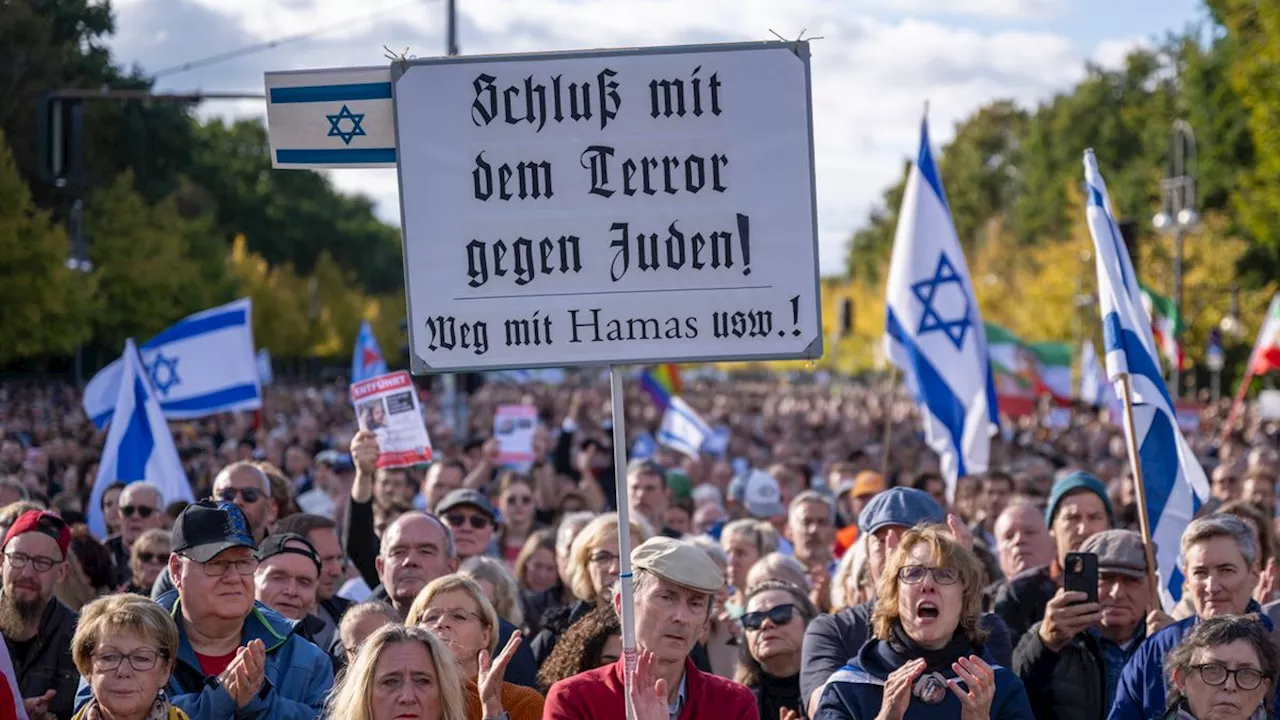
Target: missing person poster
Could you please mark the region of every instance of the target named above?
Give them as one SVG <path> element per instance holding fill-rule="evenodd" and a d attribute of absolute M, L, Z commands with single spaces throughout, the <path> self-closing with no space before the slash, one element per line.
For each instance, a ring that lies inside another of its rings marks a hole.
<path fill-rule="evenodd" d="M 503 466 L 527 469 L 536 459 L 534 451 L 534 436 L 537 425 L 537 409 L 530 405 L 504 405 L 498 407 L 495 414 L 494 434 L 499 446 L 498 463 Z"/>
<path fill-rule="evenodd" d="M 407 371 L 397 371 L 352 384 L 350 393 L 355 408 L 360 429 L 374 432 L 379 442 L 380 455 L 376 465 L 380 468 L 399 468 L 429 462 L 433 453 L 416 390 Z"/>

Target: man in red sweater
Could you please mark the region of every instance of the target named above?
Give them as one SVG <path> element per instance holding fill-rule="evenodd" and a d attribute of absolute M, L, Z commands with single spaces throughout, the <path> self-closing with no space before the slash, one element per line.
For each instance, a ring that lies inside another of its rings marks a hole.
<path fill-rule="evenodd" d="M 649 687 L 633 689 L 633 696 L 648 710 L 653 709 L 654 686 L 666 689 L 666 720 L 690 720 L 713 717 L 719 720 L 758 720 L 756 697 L 743 685 L 697 670 L 689 655 L 713 611 L 715 593 L 724 586 L 723 573 L 704 550 L 688 543 L 661 536 L 646 541 L 632 551 L 637 650 L 646 655 L 642 675 Z M 590 720 L 625 717 L 623 669 L 625 658 L 616 662 L 557 682 L 550 689 L 544 707 L 543 720 Z M 620 612 L 620 591 L 615 587 L 614 606 Z"/>

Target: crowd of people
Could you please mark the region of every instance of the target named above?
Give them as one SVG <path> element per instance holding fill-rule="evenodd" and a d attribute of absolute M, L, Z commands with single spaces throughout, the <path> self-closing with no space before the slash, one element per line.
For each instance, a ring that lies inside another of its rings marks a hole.
<path fill-rule="evenodd" d="M 423 467 L 378 468 L 378 436 L 360 429 L 344 383 L 268 387 L 262 410 L 170 424 L 196 503 L 176 501 L 148 482 L 111 482 L 99 496 L 108 533 L 95 538 L 86 521 L 105 433 L 85 418 L 75 388 L 52 383 L 0 385 L 0 718 L 112 720 L 259 718 L 494 720 L 621 718 L 629 706 L 638 719 L 889 720 L 952 718 L 1220 719 L 1274 717 L 1280 648 L 1275 640 L 1280 426 L 1246 411 L 1220 442 L 1226 407 L 1209 404 L 1187 436 L 1211 479 L 1212 496 L 1180 536 L 1181 601 L 1166 613 L 1153 586 L 1121 430 L 1089 408 L 1003 419 L 988 472 L 960 479 L 950 493 L 903 390 L 886 380 L 837 381 L 809 376 L 690 380 L 681 397 L 729 441 L 692 456 L 631 441 L 658 428 L 662 411 L 637 384 L 626 387 L 627 465 L 615 468 L 608 386 L 573 374 L 563 384 L 489 382 L 454 407 L 425 391 L 422 404 L 435 458 Z M 502 465 L 493 425 L 496 408 L 511 403 L 537 408 L 532 464 Z M 637 659 L 630 691 L 624 689 L 619 540 L 630 535 Z M 1067 586 L 1068 564 L 1082 552 L 1096 562 L 1096 587 Z M 620 523 L 615 498 L 625 497 L 630 523 Z"/>

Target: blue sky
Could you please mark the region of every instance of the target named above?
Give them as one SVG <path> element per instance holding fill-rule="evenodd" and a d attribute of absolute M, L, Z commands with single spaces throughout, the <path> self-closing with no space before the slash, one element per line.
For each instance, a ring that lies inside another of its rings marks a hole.
<path fill-rule="evenodd" d="M 1191 0 L 458 0 L 462 53 L 491 53 L 771 39 L 770 29 L 790 38 L 807 28 L 807 36 L 823 36 L 812 45 L 815 141 L 821 264 L 825 274 L 843 266 L 845 242 L 915 150 L 921 108 L 928 99 L 933 142 L 946 143 L 958 121 L 990 101 L 1010 97 L 1028 108 L 1072 86 L 1082 75 L 1086 60 L 1117 66 L 1129 49 L 1160 39 L 1203 18 L 1201 3 Z M 440 0 L 365 0 L 361 7 L 346 0 L 114 0 L 118 30 L 112 46 L 118 59 L 154 72 L 238 48 L 320 28 L 331 30 L 317 37 L 159 79 L 161 89 L 261 90 L 263 71 L 385 64 L 383 45 L 422 56 L 444 53 L 444 2 Z M 338 187 L 375 198 L 381 218 L 396 224 L 399 220 L 396 178 L 392 170 L 341 170 L 329 174 Z M 205 104 L 201 113 L 231 117 L 262 116 L 265 111 L 261 100 Z"/>

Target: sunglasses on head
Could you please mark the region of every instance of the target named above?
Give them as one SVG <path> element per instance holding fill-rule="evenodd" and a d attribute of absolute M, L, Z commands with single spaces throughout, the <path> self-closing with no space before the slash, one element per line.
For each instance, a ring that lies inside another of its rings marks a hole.
<path fill-rule="evenodd" d="M 156 509 L 148 506 L 120 506 L 119 510 L 122 516 L 128 518 L 132 518 L 135 514 L 142 519 L 146 519 L 156 512 Z"/>
<path fill-rule="evenodd" d="M 262 496 L 264 492 L 259 489 L 250 487 L 248 488 L 239 488 L 229 487 L 221 490 L 217 496 L 221 500 L 232 503 L 236 501 L 237 495 L 243 497 L 246 503 L 256 503 Z"/>
<path fill-rule="evenodd" d="M 741 622 L 744 628 L 750 630 L 757 630 L 761 628 L 766 617 L 776 626 L 786 625 L 792 620 L 796 607 L 793 603 L 788 603 L 773 607 L 765 611 L 750 612 L 741 615 Z"/>
<path fill-rule="evenodd" d="M 486 517 L 478 515 L 465 516 L 457 514 L 448 514 L 445 518 L 449 525 L 453 527 L 460 528 L 465 524 L 469 524 L 472 529 L 481 529 L 491 526 L 491 521 Z"/>

